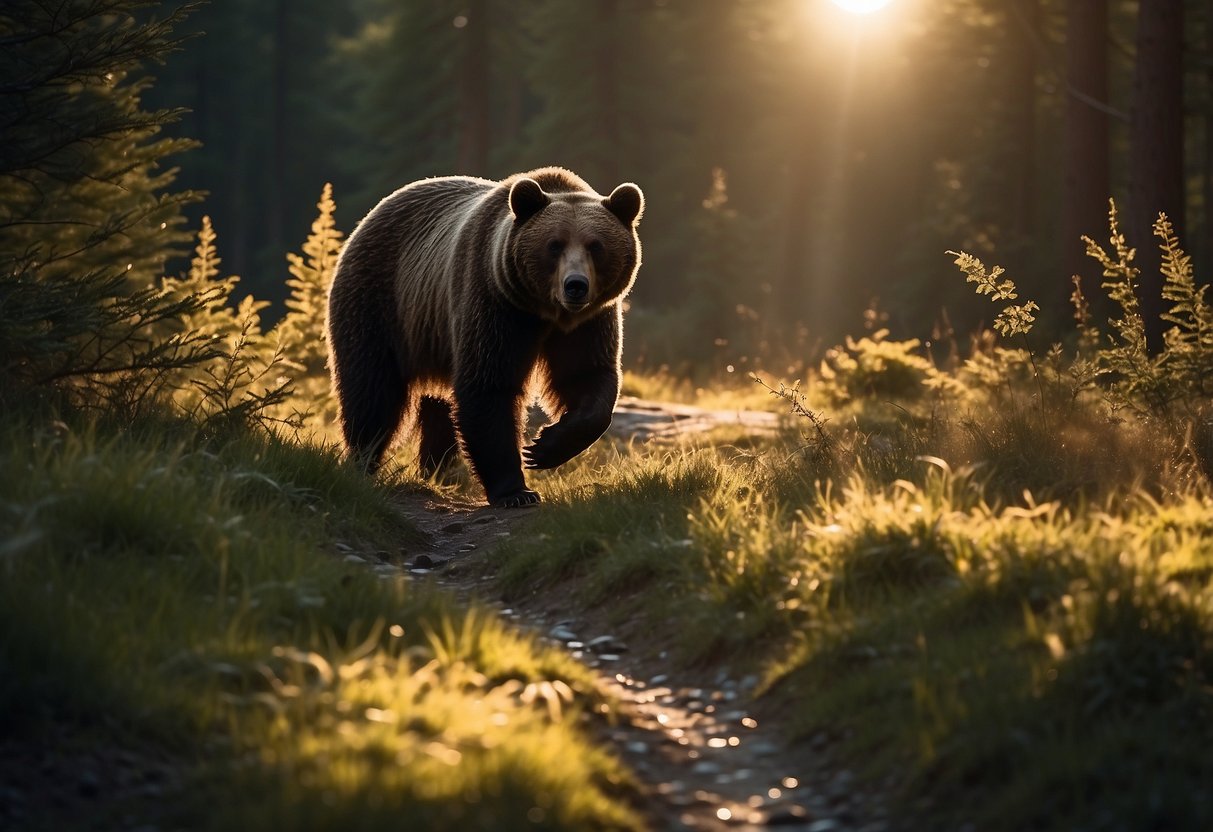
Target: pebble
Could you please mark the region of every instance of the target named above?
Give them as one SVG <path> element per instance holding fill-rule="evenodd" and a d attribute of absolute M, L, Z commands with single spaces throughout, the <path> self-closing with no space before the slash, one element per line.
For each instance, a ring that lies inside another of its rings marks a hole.
<path fill-rule="evenodd" d="M 458 533 L 464 531 L 465 527 L 464 522 L 456 521 L 447 524 L 441 527 L 441 531 L 447 533 Z"/>
<path fill-rule="evenodd" d="M 588 648 L 596 652 L 603 653 L 619 653 L 626 652 L 628 648 L 624 643 L 615 637 L 610 635 L 603 635 L 590 640 L 587 644 Z"/>
<path fill-rule="evenodd" d="M 356 554 L 348 554 L 342 559 L 346 562 L 353 563 L 367 563 L 366 559 Z"/>
<path fill-rule="evenodd" d="M 477 544 L 469 542 L 463 544 L 459 546 L 457 551 L 462 553 L 472 551 L 477 549 Z"/>
<path fill-rule="evenodd" d="M 421 569 L 428 570 L 434 568 L 435 564 L 433 559 L 428 554 L 420 554 L 414 559 L 413 566 L 414 569 Z"/>
<path fill-rule="evenodd" d="M 551 629 L 548 633 L 550 637 L 563 642 L 571 642 L 577 640 L 577 635 L 566 627 L 561 625 L 557 625 Z"/>

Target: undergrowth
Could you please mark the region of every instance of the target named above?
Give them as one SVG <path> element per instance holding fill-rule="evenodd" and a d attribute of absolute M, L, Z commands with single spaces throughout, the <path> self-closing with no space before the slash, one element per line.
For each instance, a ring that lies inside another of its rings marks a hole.
<path fill-rule="evenodd" d="M 389 483 L 376 485 L 328 451 L 253 435 L 219 442 L 178 421 L 129 426 L 120 433 L 91 421 L 8 420 L 0 434 L 0 532 L 3 575 L 0 587 L 0 733 L 15 747 L 73 754 L 84 741 L 104 755 L 132 753 L 170 759 L 176 775 L 161 800 L 125 799 L 120 789 L 99 801 L 78 799 L 75 780 L 110 784 L 104 758 L 66 771 L 68 798 L 50 809 L 36 801 L 6 811 L 6 828 L 130 828 L 141 823 L 187 828 L 389 829 L 407 821 L 428 829 L 633 828 L 640 822 L 626 807 L 628 774 L 581 733 L 579 715 L 604 703 L 587 672 L 566 657 L 505 629 L 495 618 L 342 559 L 338 545 L 394 561 L 417 534 L 393 507 Z"/>
<path fill-rule="evenodd" d="M 1164 216 L 1154 228 L 1164 253 L 1161 291 L 1171 304 L 1164 350 L 1148 353 L 1136 298 L 1143 289 L 1112 210 L 1109 251 L 1089 242 L 1120 314 L 1101 332 L 1076 291 L 1076 338 L 1044 350 L 1034 339 L 1035 302 L 1019 299 L 1014 282 L 968 255 L 955 254 L 969 280 L 1002 307 L 996 335 L 978 336 L 968 357 L 932 357 L 917 341 L 894 341 L 881 329 L 834 349 L 806 384 L 753 386 L 792 420 L 786 435 L 738 446 L 712 442 L 652 449 L 600 446 L 564 469 L 537 478 L 549 505 L 500 554 L 500 581 L 513 593 L 553 584 L 614 615 L 622 632 L 667 652 L 675 663 L 761 673 L 769 707 L 790 720 L 788 735 L 826 749 L 893 793 L 905 828 L 1044 829 L 1193 829 L 1213 827 L 1213 757 L 1213 502 L 1210 484 L 1207 371 L 1213 364 L 1212 313 Z"/>

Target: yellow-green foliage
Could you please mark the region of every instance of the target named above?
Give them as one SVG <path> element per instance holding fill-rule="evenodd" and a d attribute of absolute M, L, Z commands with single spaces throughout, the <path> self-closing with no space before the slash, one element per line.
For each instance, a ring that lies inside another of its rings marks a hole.
<path fill-rule="evenodd" d="M 888 340 L 888 329 L 880 329 L 870 335 L 855 339 L 848 336 L 844 347 L 836 347 L 828 351 L 819 368 L 819 374 L 824 390 L 837 405 L 865 397 L 904 399 L 918 399 L 926 392 L 925 384 L 945 384 L 931 361 L 917 353 L 922 344 L 917 338 L 900 341 Z"/>
<path fill-rule="evenodd" d="M 1213 688 L 1213 504 L 1197 491 L 1174 490 L 1160 501 L 1133 490 L 1133 470 L 1040 500 L 1007 482 L 992 490 L 986 463 L 955 472 L 942 458 L 919 455 L 898 479 L 881 481 L 860 466 L 824 479 L 802 469 L 801 457 L 776 444 L 755 454 L 705 450 L 676 452 L 664 458 L 599 450 L 542 482 L 554 505 L 533 517 L 528 535 L 511 539 L 502 562 L 508 587 L 573 578 L 584 602 L 606 601 L 621 621 L 642 620 L 636 637 L 650 633 L 655 608 L 682 661 L 732 660 L 765 674 L 778 713 L 791 714 L 793 734 L 842 738 L 853 763 L 906 790 L 896 815 L 911 828 L 1057 829 L 1077 828 L 1095 805 L 1125 828 L 1201 828 L 1213 819 L 1213 804 L 1202 797 L 1213 730 L 1207 719 Z M 1110 436 L 1088 439 L 1090 453 L 1120 455 Z"/>
<path fill-rule="evenodd" d="M 268 304 L 246 295 L 237 308 L 232 306 L 232 296 L 241 279 L 235 275 L 219 277 L 221 260 L 216 249 L 216 233 L 209 217 L 204 215 L 198 234 L 198 242 L 188 271 L 183 278 L 163 277 L 162 284 L 164 294 L 174 296 L 195 295 L 207 299 L 206 308 L 181 316 L 181 328 L 192 333 L 221 341 L 226 352 L 243 336 L 248 340 L 261 337 L 260 313 Z"/>
<path fill-rule="evenodd" d="M 368 551 L 395 548 L 417 534 L 400 520 L 390 493 L 329 453 L 248 435 L 234 442 L 201 441 L 189 425 L 135 424 L 112 436 L 96 426 L 36 425 L 0 424 L 0 633 L 0 733 L 41 753 L 65 721 L 79 737 L 111 753 L 150 752 L 174 762 L 166 798 L 123 809 L 151 815 L 99 828 L 129 828 L 132 824 L 195 829 L 389 830 L 405 826 L 437 830 L 634 829 L 640 821 L 616 796 L 628 789 L 628 777 L 614 759 L 592 747 L 578 725 L 586 707 L 607 708 L 587 671 L 563 655 L 507 630 L 496 618 L 415 588 L 401 577 L 380 578 L 367 563 L 345 562 L 336 542 L 364 540 Z M 30 828 L 74 828 L 41 806 Z"/>
<path fill-rule="evenodd" d="M 1003 267 L 997 266 L 988 271 L 980 259 L 963 252 L 947 251 L 954 256 L 956 265 L 966 274 L 966 282 L 976 283 L 975 291 L 980 295 L 988 295 L 993 302 L 1018 299 L 1017 286 L 1009 278 L 999 279 L 1004 273 Z M 1010 304 L 1004 307 L 997 316 L 994 323 L 995 330 L 1005 337 L 1016 335 L 1025 335 L 1030 331 L 1035 320 L 1033 313 L 1040 310 L 1037 304 L 1030 300 L 1023 304 Z"/>
<path fill-rule="evenodd" d="M 271 347 L 261 329 L 260 312 L 269 304 L 247 296 L 233 307 L 232 296 L 239 283 L 239 276 L 219 277 L 220 262 L 215 245 L 216 235 L 209 217 L 203 217 L 194 258 L 185 278 L 163 277 L 162 290 L 166 297 L 180 299 L 192 297 L 204 301 L 200 307 L 183 315 L 167 327 L 171 332 L 183 332 L 209 342 L 216 356 L 207 362 L 172 375 L 167 380 L 174 403 L 200 422 L 231 423 L 265 423 L 271 409 L 285 398 L 287 391 L 276 370 L 282 359 Z"/>
<path fill-rule="evenodd" d="M 327 298 L 342 244 L 342 233 L 336 229 L 333 217 L 335 209 L 331 184 L 326 183 L 317 206 L 319 213 L 303 246 L 303 254 L 288 253 L 290 295 L 286 302 L 288 312 L 275 328 L 274 334 L 286 360 L 287 374 L 293 382 L 294 403 L 299 410 L 309 410 L 309 427 L 322 430 L 336 420 L 336 404 L 331 392 L 327 369 L 328 351 L 326 326 Z"/>

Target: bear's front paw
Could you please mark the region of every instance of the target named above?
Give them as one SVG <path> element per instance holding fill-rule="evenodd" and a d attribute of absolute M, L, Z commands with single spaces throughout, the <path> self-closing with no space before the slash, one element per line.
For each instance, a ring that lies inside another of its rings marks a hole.
<path fill-rule="evenodd" d="M 609 412 L 604 418 L 570 412 L 564 415 L 559 421 L 544 428 L 532 444 L 521 449 L 524 465 L 530 469 L 550 469 L 562 465 L 585 450 L 605 432 L 610 423 Z"/>
<path fill-rule="evenodd" d="M 523 488 L 519 491 L 489 500 L 493 506 L 503 508 L 513 508 L 537 505 L 540 501 L 540 497 L 538 493 L 532 490 Z"/>

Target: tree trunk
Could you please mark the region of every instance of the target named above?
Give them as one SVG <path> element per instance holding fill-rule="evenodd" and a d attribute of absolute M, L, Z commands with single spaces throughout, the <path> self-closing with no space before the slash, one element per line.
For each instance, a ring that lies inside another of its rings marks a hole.
<path fill-rule="evenodd" d="M 270 170 L 271 182 L 268 195 L 267 235 L 266 247 L 275 252 L 285 251 L 285 193 L 288 189 L 286 169 L 287 99 L 289 92 L 288 69 L 288 40 L 289 12 L 287 0 L 275 0 L 273 15 L 273 71 L 271 91 L 271 145 Z"/>
<path fill-rule="evenodd" d="M 1206 101 L 1203 117 L 1204 144 L 1203 151 L 1202 203 L 1203 213 L 1202 218 L 1200 255 L 1196 271 L 1201 283 L 1207 283 L 1213 280 L 1213 107 L 1208 103 L 1209 97 L 1213 96 L 1213 62 L 1207 62 L 1204 78 Z M 1207 55 L 1213 56 L 1213 0 L 1206 0 L 1204 7 L 1204 49 Z"/>
<path fill-rule="evenodd" d="M 1083 292 L 1092 302 L 1100 297 L 1101 270 L 1096 262 L 1085 256 L 1085 246 L 1080 239 L 1084 234 L 1100 241 L 1106 236 L 1108 200 L 1111 195 L 1109 175 L 1109 121 L 1107 113 L 1098 106 L 1108 101 L 1108 0 L 1067 0 L 1066 42 L 1068 91 L 1065 112 L 1065 182 L 1063 227 L 1066 276 L 1077 275 L 1082 279 Z M 1070 295 L 1067 279 L 1062 300 Z"/>
<path fill-rule="evenodd" d="M 488 176 L 488 155 L 490 124 L 489 25 L 485 0 L 470 0 L 467 9 L 467 22 L 462 33 L 463 46 L 459 80 L 459 134 L 457 156 L 458 173 L 478 176 Z"/>
<path fill-rule="evenodd" d="M 1125 230 L 1130 244 L 1137 247 L 1141 279 L 1141 304 L 1149 350 L 1154 353 L 1161 351 L 1163 326 L 1159 316 L 1163 308 L 1159 270 L 1160 253 L 1150 228 L 1160 212 L 1166 213 L 1182 239 L 1184 225 L 1183 92 L 1183 0 L 1150 0 L 1140 4 L 1137 38 L 1137 59 L 1133 82 L 1133 102 L 1130 138 L 1130 209 Z"/>
<path fill-rule="evenodd" d="M 620 182 L 617 156 L 621 149 L 619 78 L 621 67 L 616 63 L 622 48 L 619 42 L 619 12 L 617 0 L 597 0 L 597 23 L 601 30 L 597 35 L 599 47 L 596 55 L 595 76 L 597 80 L 596 89 L 600 121 L 598 127 L 603 138 L 598 166 L 598 182 L 590 183 L 607 192 Z"/>
<path fill-rule="evenodd" d="M 1009 229 L 1017 242 L 1030 238 L 1034 229 L 1036 119 L 1036 83 L 1038 42 L 1040 37 L 1040 0 L 1009 0 L 1014 5 L 1010 10 L 1013 47 L 1011 57 L 1012 64 L 1009 74 L 1009 110 L 1011 139 L 1009 177 Z"/>

